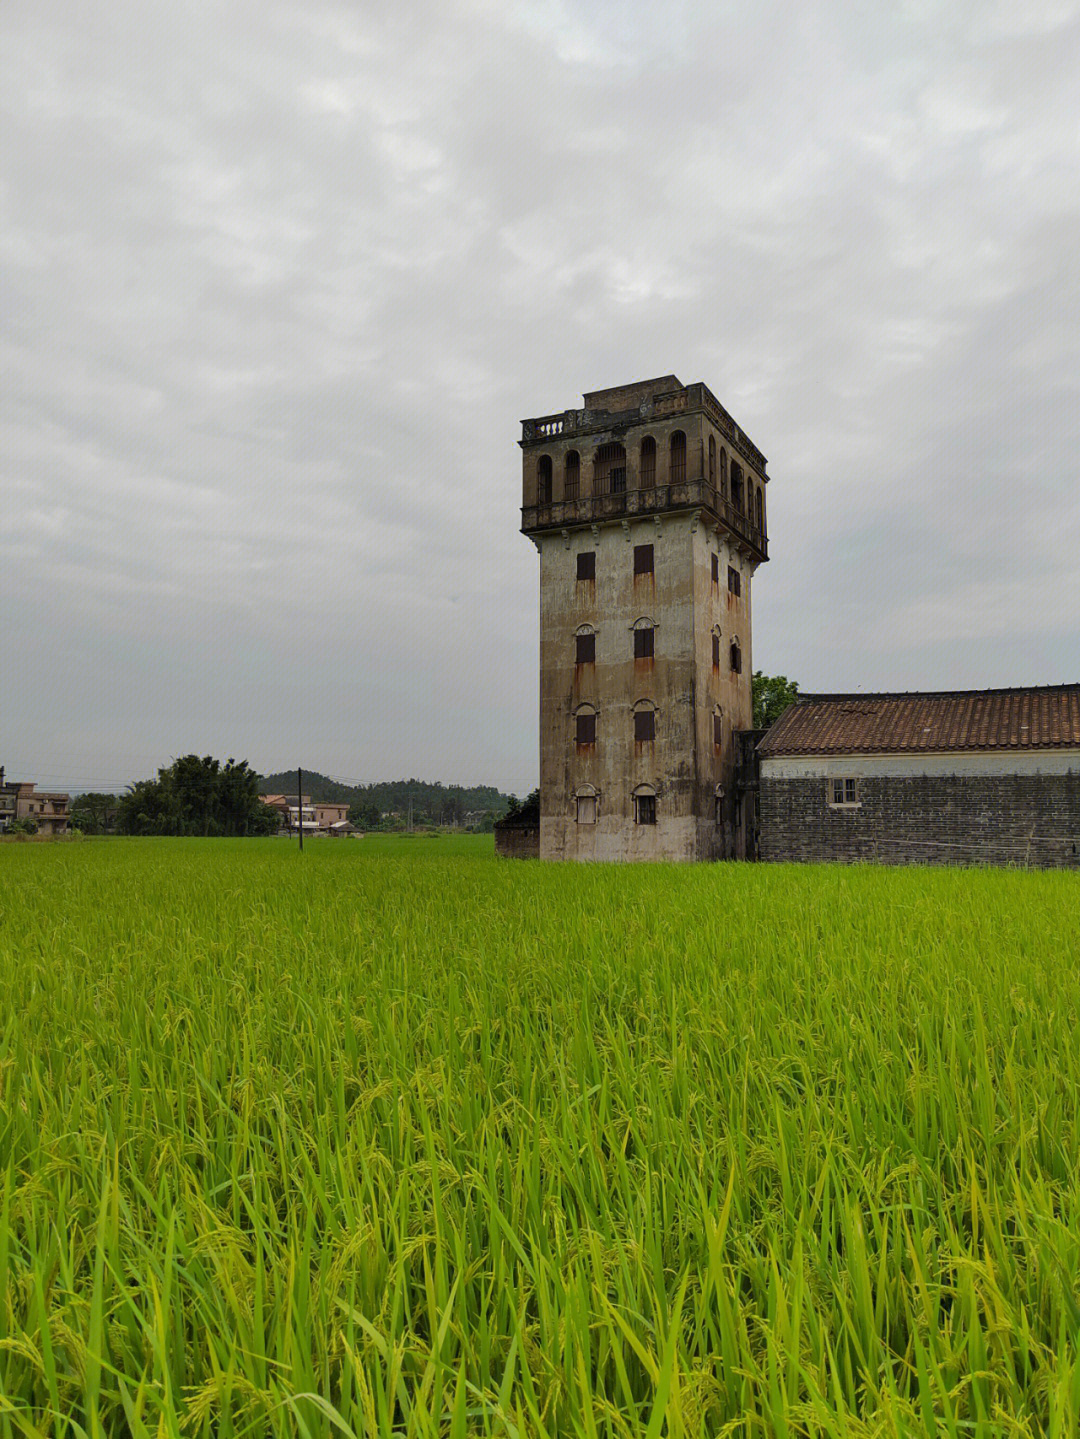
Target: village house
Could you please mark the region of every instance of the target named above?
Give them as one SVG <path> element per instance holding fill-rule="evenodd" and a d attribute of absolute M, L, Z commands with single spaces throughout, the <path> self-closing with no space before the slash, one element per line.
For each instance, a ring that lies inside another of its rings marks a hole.
<path fill-rule="evenodd" d="M 5 782 L 4 768 L 0 766 L 0 833 L 15 820 L 29 820 L 35 825 L 38 833 L 44 835 L 60 835 L 68 833 L 70 828 L 70 795 L 66 793 L 38 791 L 34 782 Z"/>
<path fill-rule="evenodd" d="M 957 692 L 803 696 L 778 719 L 757 746 L 760 769 L 760 851 L 762 859 L 866 861 L 889 863 L 1014 864 L 1043 867 L 1080 867 L 1080 684 Z"/>

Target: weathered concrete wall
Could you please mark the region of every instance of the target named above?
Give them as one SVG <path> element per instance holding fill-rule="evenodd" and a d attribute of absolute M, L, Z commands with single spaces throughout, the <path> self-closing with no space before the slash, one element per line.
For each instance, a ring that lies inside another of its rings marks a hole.
<path fill-rule="evenodd" d="M 518 827 L 498 824 L 495 827 L 495 854 L 500 857 L 523 859 L 537 859 L 540 854 L 540 829 L 535 825 Z"/>
<path fill-rule="evenodd" d="M 825 778 L 818 774 L 778 778 L 765 761 L 761 777 L 761 857 L 765 860 L 998 865 L 1080 868 L 1080 761 L 1071 773 L 1006 773 L 984 772 L 872 774 L 860 773 L 851 756 L 847 768 L 836 773 L 859 774 L 859 805 L 830 808 Z"/>
<path fill-rule="evenodd" d="M 732 798 L 735 762 L 734 729 L 749 727 L 751 716 L 751 565 L 722 534 L 708 529 L 693 514 L 680 513 L 649 520 L 601 525 L 540 539 L 541 563 L 541 857 L 551 859 L 631 860 L 720 858 L 741 853 L 744 826 L 737 824 Z M 633 792 L 644 785 L 656 792 L 657 824 L 635 825 Z M 649 620 L 655 629 L 653 657 L 634 658 L 634 625 Z M 596 744 L 576 744 L 576 716 L 584 706 L 596 711 Z M 655 740 L 635 740 L 634 710 L 654 706 Z M 576 664 L 576 634 L 586 628 L 595 634 L 595 663 Z M 634 575 L 634 548 L 651 543 L 655 567 L 651 575 Z M 576 796 L 596 795 L 597 823 L 578 824 Z M 577 555 L 595 553 L 595 580 L 577 580 Z M 728 592 L 728 564 L 738 567 L 742 581 L 740 599 Z M 730 669 L 730 643 L 737 636 L 742 650 L 742 673 Z M 722 711 L 722 743 L 714 743 L 713 715 Z M 720 664 L 713 666 L 713 629 L 720 634 Z M 716 786 L 725 789 L 717 823 Z M 717 582 L 712 579 L 712 554 L 717 554 Z"/>

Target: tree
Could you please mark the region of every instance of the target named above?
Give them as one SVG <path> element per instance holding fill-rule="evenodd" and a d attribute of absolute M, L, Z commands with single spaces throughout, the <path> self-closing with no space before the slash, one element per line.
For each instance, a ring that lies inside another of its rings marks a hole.
<path fill-rule="evenodd" d="M 798 697 L 798 684 L 782 676 L 768 676 L 757 670 L 752 677 L 753 729 L 768 729 Z"/>
<path fill-rule="evenodd" d="M 187 755 L 160 769 L 156 780 L 137 781 L 119 801 L 118 826 L 125 834 L 227 836 L 275 834 L 278 824 L 278 812 L 260 801 L 258 775 L 243 761 L 227 760 L 224 765 L 210 756 Z"/>
<path fill-rule="evenodd" d="M 9 834 L 32 836 L 38 834 L 38 826 L 34 819 L 27 817 L 21 817 L 10 821 L 5 832 Z"/>
<path fill-rule="evenodd" d="M 540 806 L 540 788 L 536 788 L 527 795 L 523 801 L 519 801 L 516 796 L 511 795 L 507 807 L 505 815 L 506 820 L 515 819 L 521 823 L 538 822 Z"/>
<path fill-rule="evenodd" d="M 71 804 L 70 817 L 71 825 L 85 834 L 98 835 L 110 833 L 115 829 L 121 800 L 114 794 L 86 793 L 75 797 Z"/>
<path fill-rule="evenodd" d="M 382 815 L 378 805 L 372 802 L 359 802 L 351 805 L 348 811 L 348 820 L 355 828 L 363 830 L 374 830 L 381 824 Z"/>

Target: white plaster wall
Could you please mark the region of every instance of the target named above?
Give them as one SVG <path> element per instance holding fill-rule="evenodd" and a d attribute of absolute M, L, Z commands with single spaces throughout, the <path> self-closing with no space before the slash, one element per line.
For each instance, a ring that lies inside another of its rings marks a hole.
<path fill-rule="evenodd" d="M 919 776 L 969 776 L 976 777 L 1036 774 L 1061 775 L 1080 771 L 1080 749 L 1048 748 L 905 754 L 876 754 L 832 756 L 769 756 L 761 759 L 761 780 L 857 776 L 895 778 Z"/>

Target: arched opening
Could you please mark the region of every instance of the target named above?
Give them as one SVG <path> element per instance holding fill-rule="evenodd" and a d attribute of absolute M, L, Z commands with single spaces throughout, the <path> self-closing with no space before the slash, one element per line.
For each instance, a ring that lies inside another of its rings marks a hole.
<path fill-rule="evenodd" d="M 596 654 L 596 631 L 589 625 L 581 625 L 575 633 L 575 664 L 579 666 L 587 664 L 595 664 Z"/>
<path fill-rule="evenodd" d="M 633 708 L 634 738 L 635 746 L 639 746 L 654 743 L 656 736 L 656 706 L 652 701 L 645 699 L 637 702 Z M 639 757 L 642 751 L 638 750 Z"/>
<path fill-rule="evenodd" d="M 743 471 L 738 463 L 732 461 L 730 469 L 731 495 L 731 500 L 733 504 L 740 513 L 745 513 L 745 499 Z"/>
<path fill-rule="evenodd" d="M 763 491 L 760 486 L 756 491 L 755 508 L 756 527 L 760 532 L 764 532 Z"/>
<path fill-rule="evenodd" d="M 649 617 L 641 617 L 635 621 L 633 626 L 634 648 L 634 659 L 651 661 L 654 657 L 655 621 Z"/>
<path fill-rule="evenodd" d="M 550 505 L 552 501 L 552 485 L 553 469 L 551 456 L 545 455 L 540 457 L 537 468 L 538 482 L 538 505 Z"/>
<path fill-rule="evenodd" d="M 626 456 L 624 446 L 619 442 L 610 442 L 598 447 L 594 463 L 594 495 L 625 493 L 626 488 Z"/>
<path fill-rule="evenodd" d="M 711 639 L 711 661 L 713 670 L 718 673 L 720 665 L 721 645 L 722 632 L 719 625 L 714 625 L 712 630 Z"/>
<path fill-rule="evenodd" d="M 721 706 L 717 705 L 714 708 L 712 719 L 714 750 L 718 751 L 722 749 L 723 741 L 723 712 Z"/>
<path fill-rule="evenodd" d="M 731 642 L 730 649 L 730 669 L 737 674 L 741 674 L 742 668 L 741 647 L 737 638 Z"/>
<path fill-rule="evenodd" d="M 708 477 L 710 485 L 715 487 L 717 480 L 717 449 L 715 439 L 711 434 L 708 439 Z"/>
<path fill-rule="evenodd" d="M 656 480 L 656 442 L 652 436 L 646 436 L 641 440 L 639 476 L 640 475 L 640 488 L 651 488 L 655 486 Z"/>
<path fill-rule="evenodd" d="M 580 454 L 575 450 L 571 450 L 566 453 L 565 462 L 564 485 L 564 498 L 568 501 L 575 501 L 579 498 L 580 490 Z"/>
<path fill-rule="evenodd" d="M 726 449 L 722 447 L 720 451 L 720 487 L 722 497 L 726 499 L 728 491 L 728 458 Z"/>
<path fill-rule="evenodd" d="M 675 484 L 686 482 L 686 435 L 680 429 L 672 433 L 670 443 L 670 481 Z"/>

